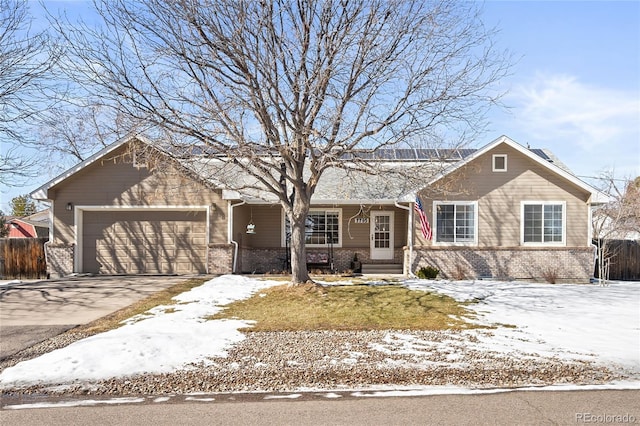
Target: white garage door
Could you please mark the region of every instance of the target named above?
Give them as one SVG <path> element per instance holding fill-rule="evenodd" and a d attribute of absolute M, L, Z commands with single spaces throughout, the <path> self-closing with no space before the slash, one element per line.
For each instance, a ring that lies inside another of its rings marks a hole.
<path fill-rule="evenodd" d="M 82 250 L 83 272 L 110 274 L 184 274 L 206 273 L 206 212 L 200 211 L 83 211 Z"/>

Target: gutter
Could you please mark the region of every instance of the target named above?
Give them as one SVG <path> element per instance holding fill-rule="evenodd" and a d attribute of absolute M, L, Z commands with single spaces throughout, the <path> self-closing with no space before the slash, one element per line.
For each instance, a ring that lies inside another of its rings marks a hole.
<path fill-rule="evenodd" d="M 228 202 L 229 217 L 227 222 L 228 226 L 228 242 L 234 245 L 234 253 L 233 260 L 232 273 L 236 272 L 237 259 L 238 255 L 238 245 L 237 241 L 233 240 L 233 211 L 234 207 L 240 206 L 246 204 L 244 200 L 236 204 L 231 204 L 231 201 Z"/>
<path fill-rule="evenodd" d="M 410 255 L 408 269 L 408 276 L 413 277 L 414 275 L 411 270 L 413 259 L 413 209 L 407 206 L 401 205 L 396 201 L 394 203 L 395 207 L 406 210 L 409 212 L 408 218 L 407 237 L 409 248 L 409 253 Z"/>

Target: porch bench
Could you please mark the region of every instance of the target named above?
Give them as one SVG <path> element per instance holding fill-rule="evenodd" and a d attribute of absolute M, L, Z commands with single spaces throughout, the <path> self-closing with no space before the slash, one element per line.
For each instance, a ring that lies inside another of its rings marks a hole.
<path fill-rule="evenodd" d="M 330 259 L 329 253 L 323 252 L 307 252 L 306 256 L 306 260 L 307 268 L 323 268 L 330 267 L 331 260 Z"/>

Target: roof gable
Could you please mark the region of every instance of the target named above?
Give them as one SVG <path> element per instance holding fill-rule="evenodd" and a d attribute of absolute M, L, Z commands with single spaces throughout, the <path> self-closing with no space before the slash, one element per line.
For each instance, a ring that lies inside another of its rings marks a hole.
<path fill-rule="evenodd" d="M 608 202 L 609 197 L 581 180 L 574 175 L 548 151 L 540 149 L 532 150 L 521 145 L 506 136 L 502 136 L 479 149 L 440 150 L 430 149 L 382 149 L 368 153 L 371 160 L 385 162 L 395 165 L 437 163 L 441 171 L 435 174 L 427 174 L 430 179 L 424 184 L 425 180 L 420 180 L 420 184 L 405 182 L 396 182 L 403 175 L 391 176 L 383 176 L 382 180 L 369 176 L 356 178 L 349 182 L 341 168 L 329 169 L 320 181 L 318 189 L 314 195 L 314 202 L 332 201 L 358 202 L 366 200 L 370 202 L 384 201 L 388 202 L 395 201 L 410 202 L 414 200 L 417 192 L 431 185 L 502 144 L 506 144 L 528 158 L 574 185 L 590 194 L 590 202 L 595 204 Z M 40 200 L 49 200 L 49 190 L 126 144 L 137 140 L 152 146 L 157 146 L 143 136 L 135 135 L 122 138 L 101 150 L 80 163 L 60 174 L 31 193 L 32 198 Z M 192 162 L 193 156 L 188 161 L 177 161 L 184 167 L 184 171 L 195 175 L 204 181 L 210 180 L 186 164 Z M 228 198 L 238 198 L 242 195 L 234 191 L 227 190 Z M 336 191 L 336 187 L 342 184 L 349 190 Z M 368 154 L 359 152 L 359 157 Z M 214 186 L 224 188 L 218 184 Z"/>
<path fill-rule="evenodd" d="M 606 203 L 610 200 L 608 196 L 580 179 L 566 169 L 564 165 L 559 163 L 555 157 L 551 155 L 548 151 L 540 149 L 529 149 L 514 141 L 508 137 L 503 135 L 454 164 L 445 169 L 426 184 L 423 189 L 450 175 L 457 170 L 489 152 L 501 144 L 505 144 L 514 149 L 526 157 L 545 168 L 550 172 L 559 176 L 573 185 L 591 194 L 589 203 L 596 204 Z"/>
<path fill-rule="evenodd" d="M 48 200 L 48 190 L 61 183 L 72 176 L 85 169 L 110 153 L 113 152 L 123 146 L 134 141 L 140 141 L 150 145 L 152 145 L 149 140 L 139 135 L 127 136 L 118 140 L 92 155 L 83 161 L 65 171 L 33 191 L 30 195 L 31 198 L 38 200 Z"/>

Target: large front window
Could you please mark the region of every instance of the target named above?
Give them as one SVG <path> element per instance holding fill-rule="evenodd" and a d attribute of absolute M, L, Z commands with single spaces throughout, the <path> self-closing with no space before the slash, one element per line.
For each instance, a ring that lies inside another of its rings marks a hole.
<path fill-rule="evenodd" d="M 436 242 L 441 243 L 474 243 L 476 240 L 476 203 L 441 203 L 435 202 L 436 220 Z"/>
<path fill-rule="evenodd" d="M 340 235 L 340 209 L 311 209 L 307 217 L 305 225 L 305 244 L 308 246 L 325 246 L 330 244 L 339 246 L 341 242 Z M 285 214 L 285 230 L 286 234 L 285 238 L 288 238 L 290 234 L 290 224 L 288 219 Z"/>
<path fill-rule="evenodd" d="M 564 203 L 523 203 L 523 237 L 522 241 L 525 243 L 560 244 L 564 243 Z"/>

